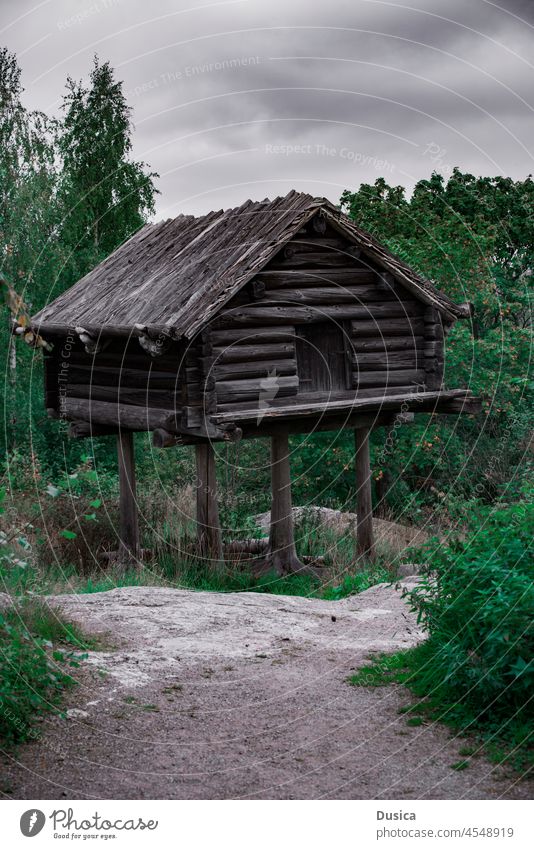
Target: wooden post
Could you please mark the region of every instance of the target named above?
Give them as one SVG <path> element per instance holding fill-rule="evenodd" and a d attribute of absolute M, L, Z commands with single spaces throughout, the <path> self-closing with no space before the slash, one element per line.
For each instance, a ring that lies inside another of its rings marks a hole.
<path fill-rule="evenodd" d="M 370 427 L 355 428 L 355 443 L 356 455 L 355 462 L 357 497 L 357 555 L 371 560 L 375 555 L 372 515 L 371 475 L 370 466 L 369 436 Z"/>
<path fill-rule="evenodd" d="M 126 562 L 133 560 L 138 560 L 140 553 L 138 515 L 136 496 L 135 463 L 133 433 L 120 430 L 117 436 L 117 449 L 119 472 L 119 482 L 120 532 L 119 561 Z"/>
<path fill-rule="evenodd" d="M 271 521 L 270 528 L 268 561 L 274 570 L 281 574 L 295 572 L 306 571 L 304 564 L 298 559 L 294 539 L 294 528 L 292 512 L 292 506 L 288 432 L 284 431 L 271 437 L 271 466 L 272 488 Z"/>
<path fill-rule="evenodd" d="M 215 456 L 212 443 L 206 442 L 196 446 L 196 469 L 197 479 L 196 483 L 197 495 L 197 534 L 199 553 L 203 556 L 215 561 L 223 560 L 222 536 L 220 525 L 217 498 L 217 489 L 215 467 Z"/>

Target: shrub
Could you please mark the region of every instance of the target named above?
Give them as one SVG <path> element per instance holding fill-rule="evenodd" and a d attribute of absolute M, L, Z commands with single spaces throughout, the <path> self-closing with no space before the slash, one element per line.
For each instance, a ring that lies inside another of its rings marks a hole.
<path fill-rule="evenodd" d="M 468 710 L 481 721 L 502 716 L 519 718 L 526 714 L 534 680 L 532 612 L 534 608 L 534 564 L 532 534 L 534 523 L 534 506 L 525 501 L 512 505 L 482 512 L 465 540 L 455 539 L 430 551 L 428 574 L 407 597 L 429 635 L 426 647 L 426 663 L 418 669 L 417 678 L 433 696 L 458 704 L 458 710 Z"/>
<path fill-rule="evenodd" d="M 83 639 L 74 626 L 64 621 L 59 613 L 40 600 L 26 598 L 13 607 L 4 608 L 0 615 L 0 739 L 12 744 L 37 737 L 37 733 L 32 723 L 35 714 L 40 714 L 53 710 L 58 704 L 65 689 L 75 683 L 67 669 L 79 666 L 79 662 L 84 656 L 73 648 L 83 646 Z"/>

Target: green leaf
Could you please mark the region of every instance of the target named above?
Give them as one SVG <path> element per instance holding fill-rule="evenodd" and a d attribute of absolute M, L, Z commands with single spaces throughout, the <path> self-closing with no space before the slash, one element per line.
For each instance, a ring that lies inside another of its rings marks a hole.
<path fill-rule="evenodd" d="M 76 538 L 77 536 L 78 535 L 74 532 L 66 529 L 63 529 L 60 533 L 61 536 L 68 540 L 72 540 Z"/>
<path fill-rule="evenodd" d="M 94 508 L 98 508 L 100 507 L 102 503 L 100 499 L 96 499 L 92 501 L 91 501 L 89 505 L 89 506 Z"/>

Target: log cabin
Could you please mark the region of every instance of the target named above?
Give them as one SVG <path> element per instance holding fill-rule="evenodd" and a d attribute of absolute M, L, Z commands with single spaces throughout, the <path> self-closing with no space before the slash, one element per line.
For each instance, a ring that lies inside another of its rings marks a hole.
<path fill-rule="evenodd" d="M 477 411 L 480 402 L 465 388 L 444 389 L 444 337 L 454 321 L 471 316 L 471 306 L 454 302 L 358 226 L 328 200 L 293 191 L 286 196 L 194 217 L 185 215 L 143 227 L 99 265 L 32 318 L 32 328 L 53 345 L 45 360 L 45 402 L 49 415 L 67 420 L 74 438 L 115 434 L 118 447 L 122 555 L 139 558 L 139 535 L 135 497 L 133 432 L 151 431 L 155 447 L 196 445 L 198 546 L 207 557 L 221 559 L 223 552 L 218 515 L 213 442 L 269 436 L 272 456 L 272 505 L 270 535 L 265 547 L 265 562 L 281 574 L 301 570 L 293 534 L 288 435 L 349 427 L 355 433 L 358 556 L 373 556 L 369 432 L 419 412 L 458 413 Z"/>

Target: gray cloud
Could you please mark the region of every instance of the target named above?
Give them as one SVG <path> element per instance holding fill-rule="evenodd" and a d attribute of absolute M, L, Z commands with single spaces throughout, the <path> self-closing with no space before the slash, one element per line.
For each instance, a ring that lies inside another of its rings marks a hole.
<path fill-rule="evenodd" d="M 529 62 L 533 37 L 533 3 L 515 0 L 498 3 L 477 0 L 411 0 L 409 9 L 399 0 L 333 0 L 329 3 L 252 0 L 216 3 L 164 0 L 151 12 L 141 0 L 51 0 L 41 5 L 3 0 L 2 42 L 20 55 L 28 105 L 57 111 L 67 74 L 78 78 L 86 75 L 94 52 L 113 63 L 129 97 L 135 125 L 135 153 L 161 174 L 159 215 L 174 215 L 182 211 L 199 212 L 297 188 L 338 200 L 341 189 L 383 177 L 408 187 L 434 169 L 448 173 L 454 165 L 481 174 L 504 173 L 520 179 L 532 170 L 533 67 Z"/>

